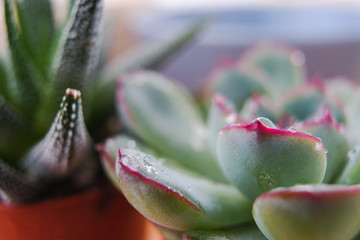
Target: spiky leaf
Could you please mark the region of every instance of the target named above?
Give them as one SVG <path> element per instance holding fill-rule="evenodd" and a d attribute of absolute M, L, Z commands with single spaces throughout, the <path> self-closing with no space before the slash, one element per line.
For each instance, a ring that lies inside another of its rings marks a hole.
<path fill-rule="evenodd" d="M 39 84 L 41 77 L 32 60 L 29 56 L 22 43 L 19 36 L 19 30 L 15 22 L 14 10 L 13 9 L 10 0 L 4 0 L 5 16 L 10 51 L 11 53 L 12 65 L 16 81 L 18 104 L 21 105 L 28 118 L 32 118 L 35 107 L 39 101 L 40 97 L 39 98 L 41 89 Z"/>
<path fill-rule="evenodd" d="M 0 159 L 0 198 L 1 202 L 8 204 L 20 204 L 27 203 L 33 201 L 37 199 L 41 190 L 40 184 L 29 178 L 21 174 Z"/>
<path fill-rule="evenodd" d="M 52 13 L 51 5 L 49 0 L 28 0 L 22 1 L 16 0 L 17 11 L 21 32 L 20 36 L 24 46 L 29 56 L 34 62 L 34 63 L 44 77 L 48 74 L 47 70 L 49 66 L 49 59 L 54 39 L 55 33 L 55 28 L 54 21 Z"/>
<path fill-rule="evenodd" d="M 91 161 L 91 150 L 92 146 L 90 137 L 85 126 L 83 117 L 81 101 L 81 95 L 79 91 L 72 89 L 67 89 L 60 108 L 51 127 L 45 137 L 36 145 L 35 145 L 25 157 L 23 161 L 27 170 L 39 177 L 50 179 L 62 179 L 70 176 L 82 166 L 87 161 Z"/>
<path fill-rule="evenodd" d="M 50 72 L 50 76 L 53 81 L 50 87 L 50 91 L 46 92 L 45 100 L 43 101 L 36 121 L 39 131 L 44 131 L 43 127 L 50 123 L 48 116 L 56 113 L 56 108 L 63 93 L 68 88 L 83 89 L 85 83 L 89 82 L 90 76 L 93 53 L 95 45 L 102 7 L 102 0 L 75 0 L 71 13 L 65 26 L 56 49 L 56 52 L 51 63 Z"/>
<path fill-rule="evenodd" d="M 146 43 L 138 47 L 131 50 L 127 53 L 114 60 L 105 70 L 105 75 L 107 79 L 116 79 L 119 75 L 130 72 L 136 70 L 143 69 L 156 70 L 163 66 L 172 57 L 182 49 L 182 48 L 196 37 L 206 25 L 206 19 L 201 19 L 187 27 L 182 31 L 171 38 L 163 42 L 150 43 Z"/>
<path fill-rule="evenodd" d="M 21 113 L 12 105 L 0 96 L 0 156 L 10 161 L 14 161 L 24 153 L 29 146 L 29 142 L 34 139 L 29 130 L 29 123 Z M 24 136 L 22 135 L 27 134 Z"/>

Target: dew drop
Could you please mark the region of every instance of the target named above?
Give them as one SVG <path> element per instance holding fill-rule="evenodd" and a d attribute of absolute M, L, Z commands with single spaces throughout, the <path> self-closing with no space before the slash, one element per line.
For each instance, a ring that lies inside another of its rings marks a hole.
<path fill-rule="evenodd" d="M 145 166 L 145 167 L 149 168 L 153 168 L 156 164 L 156 158 L 154 156 L 150 155 L 146 155 L 143 160 L 143 162 Z"/>
<path fill-rule="evenodd" d="M 75 123 L 74 122 L 70 122 L 69 125 L 69 126 L 72 130 L 75 126 Z"/>
<path fill-rule="evenodd" d="M 193 191 L 192 190 L 191 186 L 187 186 L 187 191 L 189 192 Z"/>
<path fill-rule="evenodd" d="M 276 128 L 275 124 L 269 119 L 264 117 L 260 117 L 256 119 L 258 121 L 265 126 L 269 128 Z"/>
<path fill-rule="evenodd" d="M 328 153 L 328 149 L 325 148 L 324 150 L 326 155 Z"/>
<path fill-rule="evenodd" d="M 73 112 L 70 116 L 71 119 L 74 120 L 76 119 L 76 114 L 74 113 Z"/>
<path fill-rule="evenodd" d="M 291 127 L 290 126 L 289 131 L 294 132 L 296 132 L 296 128 L 295 127 Z"/>
<path fill-rule="evenodd" d="M 235 122 L 236 120 L 236 115 L 235 113 L 231 113 L 227 115 L 225 119 L 226 124 L 230 124 Z"/>
<path fill-rule="evenodd" d="M 73 103 L 72 106 L 72 111 L 74 111 L 75 112 L 77 107 L 75 103 Z"/>
<path fill-rule="evenodd" d="M 348 154 L 348 158 L 352 159 L 356 154 L 358 152 L 359 148 L 359 146 L 356 146 L 353 148 L 352 149 Z"/>
<path fill-rule="evenodd" d="M 322 148 L 322 144 L 320 142 L 316 142 L 315 146 L 315 150 L 318 151 L 320 151 Z"/>
<path fill-rule="evenodd" d="M 130 149 L 135 149 L 136 146 L 136 142 L 133 140 L 129 140 L 128 142 L 127 140 L 126 147 Z"/>
<path fill-rule="evenodd" d="M 130 155 L 123 155 L 122 158 L 123 165 L 124 164 L 131 169 L 137 171 L 139 169 L 140 165 L 137 157 Z"/>

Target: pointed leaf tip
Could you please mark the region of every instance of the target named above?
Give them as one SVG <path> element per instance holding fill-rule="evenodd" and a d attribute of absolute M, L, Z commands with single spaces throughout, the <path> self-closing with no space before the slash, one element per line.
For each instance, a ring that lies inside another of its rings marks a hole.
<path fill-rule="evenodd" d="M 73 89 L 67 89 L 62 101 L 60 110 L 59 110 L 51 127 L 47 134 L 38 144 L 33 147 L 24 159 L 24 166 L 31 172 L 39 177 L 52 178 L 56 179 L 61 178 L 65 178 L 72 174 L 83 164 L 91 159 L 92 142 L 85 126 L 82 110 L 81 99 L 81 95 L 80 91 Z"/>
<path fill-rule="evenodd" d="M 75 99 L 73 100 L 76 100 L 81 97 L 81 92 L 75 89 L 67 88 L 66 90 L 66 94 L 67 96 L 71 96 Z"/>

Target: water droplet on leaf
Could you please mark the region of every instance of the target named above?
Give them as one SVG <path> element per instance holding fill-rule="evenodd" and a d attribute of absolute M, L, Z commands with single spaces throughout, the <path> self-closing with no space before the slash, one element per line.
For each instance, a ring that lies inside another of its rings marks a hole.
<path fill-rule="evenodd" d="M 122 161 L 124 165 L 135 171 L 137 171 L 138 170 L 140 165 L 137 157 L 130 155 L 123 155 L 122 157 Z"/>
<path fill-rule="evenodd" d="M 128 142 L 127 140 L 126 147 L 130 149 L 134 149 L 136 146 L 136 142 L 133 140 L 129 140 Z"/>
<path fill-rule="evenodd" d="M 289 131 L 294 132 L 296 132 L 296 128 L 295 127 L 291 127 L 290 126 Z"/>
<path fill-rule="evenodd" d="M 156 158 L 154 156 L 150 155 L 146 155 L 143 160 L 143 162 L 145 166 L 145 167 L 149 168 L 153 168 L 156 164 Z"/>
<path fill-rule="evenodd" d="M 226 124 L 231 124 L 235 122 L 236 120 L 236 114 L 234 113 L 230 113 L 232 114 L 228 114 L 225 119 Z"/>

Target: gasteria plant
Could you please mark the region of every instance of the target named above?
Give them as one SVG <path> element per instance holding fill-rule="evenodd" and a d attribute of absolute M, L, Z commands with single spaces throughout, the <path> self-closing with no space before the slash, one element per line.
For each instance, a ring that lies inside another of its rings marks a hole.
<path fill-rule="evenodd" d="M 197 23 L 174 38 L 165 42 L 145 45 L 126 56 L 121 57 L 105 66 L 106 48 L 103 41 L 106 37 L 100 34 L 102 0 L 79 0 L 69 1 L 70 8 L 66 22 L 63 26 L 54 22 L 51 0 L 3 0 L 8 40 L 8 52 L 0 61 L 0 183 L 1 202 L 11 204 L 21 204 L 75 192 L 96 184 L 98 174 L 92 142 L 97 133 L 96 129 L 104 128 L 109 113 L 113 108 L 115 77 L 120 73 L 143 68 L 155 69 L 162 64 L 182 46 L 194 37 L 201 28 L 202 23 Z M 84 115 L 82 103 L 84 103 Z"/>
<path fill-rule="evenodd" d="M 122 134 L 107 140 L 97 148 L 102 154 L 103 164 L 109 176 L 131 204 L 142 214 L 155 223 L 168 239 L 303 239 L 313 240 L 324 239 L 352 239 L 360 229 L 359 215 L 360 211 L 360 149 L 355 147 L 359 140 L 357 124 L 360 116 L 358 112 L 359 85 L 355 82 L 342 78 L 323 80 L 318 75 L 306 81 L 305 56 L 299 50 L 275 43 L 261 43 L 248 50 L 237 60 L 226 60 L 211 73 L 205 85 L 196 98 L 176 82 L 158 73 L 150 71 L 140 71 L 124 75 L 118 80 L 116 94 L 118 113 L 129 134 Z"/>

